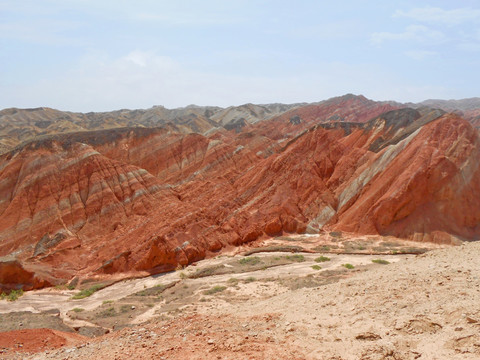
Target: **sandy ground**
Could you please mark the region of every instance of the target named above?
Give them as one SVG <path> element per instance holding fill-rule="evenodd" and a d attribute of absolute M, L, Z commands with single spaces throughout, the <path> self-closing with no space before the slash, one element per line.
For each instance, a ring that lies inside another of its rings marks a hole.
<path fill-rule="evenodd" d="M 181 272 L 170 273 L 160 277 L 141 279 L 116 284 L 82 300 L 71 301 L 68 294 L 52 294 L 48 302 L 66 314 L 73 307 L 84 306 L 87 314 L 103 304 L 106 299 L 116 301 L 148 287 L 175 280 L 179 283 L 161 295 L 164 297 L 146 311 L 130 314 L 126 319 L 133 325 L 75 346 L 29 355 L 9 351 L 3 354 L 5 358 L 50 359 L 126 359 L 134 356 L 140 359 L 431 359 L 480 359 L 480 243 L 467 243 L 460 246 L 434 250 L 421 255 L 385 255 L 380 258 L 390 261 L 388 265 L 374 264 L 370 261 L 379 257 L 374 255 L 329 255 L 330 261 L 318 263 L 323 269 L 312 269 L 318 254 L 304 254 L 304 261 L 234 274 L 215 275 L 194 279 L 183 277 L 201 269 L 223 264 L 231 266 L 238 258 L 222 257 L 208 260 Z M 24 311 L 27 304 L 37 311 L 48 307 L 40 292 L 26 294 L 16 302 L 7 304 Z M 206 290 L 219 285 L 225 286 L 224 290 L 214 294 L 205 294 Z M 279 253 L 263 253 L 252 255 L 261 258 L 269 256 L 285 256 Z M 346 270 L 343 265 L 350 262 L 356 269 Z"/>

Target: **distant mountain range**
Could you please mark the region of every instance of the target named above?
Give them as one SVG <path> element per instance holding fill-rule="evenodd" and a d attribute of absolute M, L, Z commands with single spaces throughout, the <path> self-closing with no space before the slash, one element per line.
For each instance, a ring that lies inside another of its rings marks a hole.
<path fill-rule="evenodd" d="M 212 106 L 201 106 L 191 105 L 183 108 L 169 109 L 162 106 L 155 106 L 149 109 L 141 110 L 128 110 L 124 109 L 110 112 L 100 112 L 78 113 L 45 108 L 22 109 L 12 108 L 0 110 L 0 153 L 7 151 L 25 141 L 46 135 L 71 132 L 86 131 L 125 127 L 156 127 L 163 126 L 180 133 L 204 133 L 220 127 L 238 130 L 246 125 L 269 119 L 286 113 L 292 109 L 296 109 L 301 112 L 307 111 L 314 112 L 316 107 L 322 107 L 326 104 L 334 104 L 350 98 L 358 98 L 364 102 L 369 101 L 373 103 L 396 108 L 410 107 L 415 108 L 426 107 L 442 109 L 448 112 L 456 112 L 469 121 L 476 127 L 480 127 L 480 98 L 474 98 L 458 100 L 427 100 L 420 103 L 374 102 L 363 97 L 349 94 L 343 96 L 315 103 L 277 104 L 266 104 L 262 105 L 248 104 L 224 108 Z M 349 120 L 333 114 L 331 118 L 315 119 L 319 121 L 342 121 Z M 366 119 L 358 119 L 351 115 L 353 121 L 363 121 Z"/>

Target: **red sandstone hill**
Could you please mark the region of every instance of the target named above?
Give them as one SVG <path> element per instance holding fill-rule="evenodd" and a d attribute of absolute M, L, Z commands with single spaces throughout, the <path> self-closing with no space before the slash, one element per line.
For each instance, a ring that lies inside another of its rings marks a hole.
<path fill-rule="evenodd" d="M 391 105 L 349 96 L 326 102 L 304 112 L 299 109 L 273 118 L 229 130 L 224 128 L 203 135 L 194 133 L 184 134 L 172 128 L 124 128 L 53 135 L 22 145 L 0 157 L 0 281 L 2 288 L 20 287 L 31 289 L 71 280 L 75 277 L 109 276 L 124 277 L 172 270 L 179 264 L 191 263 L 223 248 L 284 232 L 316 232 L 323 228 L 370 234 L 393 235 L 409 239 L 449 243 L 462 239 L 476 239 L 480 234 L 480 205 L 475 200 L 480 196 L 480 140 L 477 131 L 466 121 L 457 115 L 435 110 L 394 109 Z M 335 114 L 342 117 L 331 122 Z"/>

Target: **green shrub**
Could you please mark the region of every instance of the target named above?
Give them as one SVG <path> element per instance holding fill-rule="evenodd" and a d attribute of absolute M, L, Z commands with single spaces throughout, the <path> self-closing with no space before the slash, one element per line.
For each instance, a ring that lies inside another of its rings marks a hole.
<path fill-rule="evenodd" d="M 328 234 L 331 236 L 337 238 L 341 238 L 342 236 L 342 232 L 338 231 L 333 231 Z"/>
<path fill-rule="evenodd" d="M 225 286 L 216 285 L 210 289 L 203 292 L 206 295 L 212 295 L 223 291 L 228 288 Z"/>
<path fill-rule="evenodd" d="M 73 308 L 72 311 L 77 312 L 75 313 L 82 312 L 85 310 L 82 308 Z"/>
<path fill-rule="evenodd" d="M 245 279 L 244 282 L 247 283 L 253 282 L 257 280 L 256 279 L 255 277 L 249 277 Z"/>
<path fill-rule="evenodd" d="M 304 256 L 302 255 L 297 254 L 293 255 L 285 256 L 286 259 L 291 261 L 298 262 L 304 262 L 305 260 Z"/>
<path fill-rule="evenodd" d="M 390 262 L 386 260 L 380 259 L 373 259 L 372 262 L 375 263 L 385 265 L 390 264 Z"/>
<path fill-rule="evenodd" d="M 105 285 L 101 284 L 97 284 L 87 289 L 82 290 L 80 291 L 71 298 L 73 299 L 82 299 L 90 296 L 97 291 L 105 287 Z"/>
<path fill-rule="evenodd" d="M 318 265 L 314 265 L 310 267 L 315 270 L 320 270 L 321 268 L 322 267 Z"/>
<path fill-rule="evenodd" d="M 354 266 L 352 264 L 348 263 L 344 264 L 342 264 L 342 266 L 348 269 L 354 269 Z"/>
<path fill-rule="evenodd" d="M 330 261 L 330 258 L 329 257 L 321 256 L 319 258 L 318 256 L 315 260 L 315 262 L 323 262 Z"/>

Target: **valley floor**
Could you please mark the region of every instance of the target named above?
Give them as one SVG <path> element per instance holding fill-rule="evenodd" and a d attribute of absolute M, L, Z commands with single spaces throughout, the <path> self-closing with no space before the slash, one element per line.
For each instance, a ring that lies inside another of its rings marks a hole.
<path fill-rule="evenodd" d="M 421 254 L 356 254 L 261 252 L 245 256 L 221 256 L 200 262 L 195 266 L 163 275 L 117 283 L 80 300 L 70 300 L 74 291 L 46 290 L 28 293 L 15 302 L 0 301 L 0 311 L 3 320 L 0 329 L 0 357 L 12 359 L 125 359 L 134 357 L 140 359 L 431 359 L 480 359 L 480 243 L 465 243 L 459 246 L 437 249 Z M 58 329 L 58 334 L 41 335 L 42 330 L 31 330 L 39 338 L 52 339 L 64 330 L 62 326 L 83 330 L 67 336 L 60 348 L 34 353 L 27 343 L 20 345 L 21 337 L 7 342 L 7 330 L 18 330 L 18 322 L 29 323 L 33 316 L 43 316 L 51 322 L 44 326 Z M 290 244 L 308 249 L 309 237 L 285 239 Z M 101 329 L 110 333 L 94 338 L 81 337 L 93 334 Z M 58 323 L 50 319 L 56 316 Z"/>

